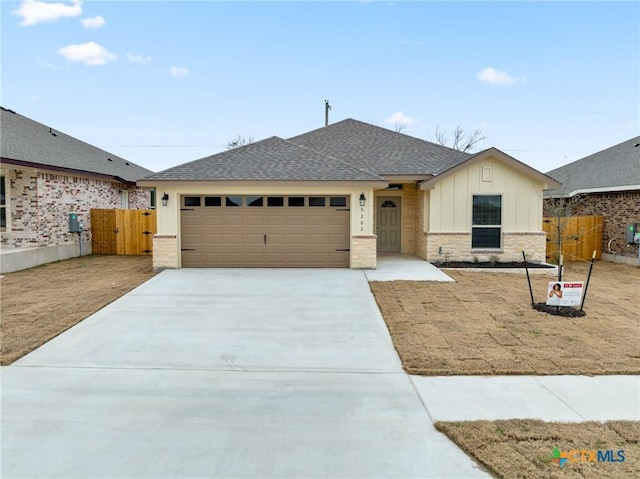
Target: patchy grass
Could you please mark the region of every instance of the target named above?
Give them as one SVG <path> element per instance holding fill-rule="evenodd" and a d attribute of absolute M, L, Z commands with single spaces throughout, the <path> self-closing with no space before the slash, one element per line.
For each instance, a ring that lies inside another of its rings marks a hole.
<path fill-rule="evenodd" d="M 560 423 L 515 419 L 513 420 L 450 422 L 436 422 L 435 427 L 446 435 L 462 449 L 485 467 L 498 478 L 510 479 L 521 478 L 579 478 L 618 479 L 640 477 L 640 421 L 624 421 L 569 423 Z M 621 459 L 617 452 L 623 450 L 624 462 L 598 462 L 596 458 L 587 451 L 612 450 L 613 459 Z M 554 448 L 569 454 L 570 458 L 562 467 L 552 460 Z"/>
<path fill-rule="evenodd" d="M 91 255 L 43 265 L 12 273 L 5 273 L 0 280 L 1 291 L 0 354 L 0 364 L 7 365 L 22 357 L 102 308 L 155 275 L 152 269 L 152 258 L 140 256 L 119 256 Z"/>
<path fill-rule="evenodd" d="M 640 296 L 637 291 L 640 280 L 640 268 L 628 265 L 597 261 L 594 267 L 584 307 L 587 316 L 575 318 L 553 316 L 533 309 L 525 274 L 446 270 L 456 282 L 419 282 L 413 281 L 371 282 L 371 287 L 406 371 L 411 374 L 428 375 L 575 375 L 640 374 Z M 586 280 L 588 263 L 571 263 L 565 267 L 564 280 Z M 548 285 L 554 276 L 532 276 L 535 303 L 544 300 Z"/>

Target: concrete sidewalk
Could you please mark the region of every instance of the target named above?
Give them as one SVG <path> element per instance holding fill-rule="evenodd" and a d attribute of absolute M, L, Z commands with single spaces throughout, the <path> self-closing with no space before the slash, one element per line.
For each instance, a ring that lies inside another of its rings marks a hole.
<path fill-rule="evenodd" d="M 640 420 L 640 376 L 464 376 L 430 377 L 410 376 L 432 420 L 439 421 L 489 420 L 525 418 L 569 422 L 621 420 Z"/>

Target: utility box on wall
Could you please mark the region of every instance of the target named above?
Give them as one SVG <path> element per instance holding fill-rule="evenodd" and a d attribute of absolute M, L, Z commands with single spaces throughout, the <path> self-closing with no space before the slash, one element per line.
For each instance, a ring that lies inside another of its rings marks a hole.
<path fill-rule="evenodd" d="M 79 216 L 75 213 L 70 213 L 69 216 L 69 232 L 74 233 L 80 233 L 82 232 L 80 223 L 78 217 Z"/>
<path fill-rule="evenodd" d="M 633 244 L 635 241 L 635 234 L 640 232 L 639 230 L 638 232 L 638 224 L 634 224 L 632 223 L 627 225 L 626 232 L 626 242 L 629 244 Z"/>

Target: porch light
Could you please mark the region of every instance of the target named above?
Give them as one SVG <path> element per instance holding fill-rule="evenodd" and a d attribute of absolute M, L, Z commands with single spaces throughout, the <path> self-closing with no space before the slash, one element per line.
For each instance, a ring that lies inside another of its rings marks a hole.
<path fill-rule="evenodd" d="M 165 192 L 162 197 L 161 199 L 162 203 L 163 206 L 167 206 L 169 198 L 169 195 Z"/>
<path fill-rule="evenodd" d="M 361 193 L 359 197 L 359 203 L 361 207 L 364 207 L 366 202 L 366 199 L 364 193 Z"/>

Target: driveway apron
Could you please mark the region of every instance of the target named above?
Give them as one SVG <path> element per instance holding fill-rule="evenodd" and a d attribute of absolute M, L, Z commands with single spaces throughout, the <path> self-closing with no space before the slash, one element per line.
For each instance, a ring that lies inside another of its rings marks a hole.
<path fill-rule="evenodd" d="M 11 366 L 2 368 L 2 477 L 135 478 L 257 477 L 302 478 L 369 478 L 490 477 L 452 443 L 436 432 L 408 376 L 404 373 L 363 272 L 350 270 L 248 269 L 193 269 L 165 271 Z"/>

